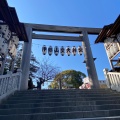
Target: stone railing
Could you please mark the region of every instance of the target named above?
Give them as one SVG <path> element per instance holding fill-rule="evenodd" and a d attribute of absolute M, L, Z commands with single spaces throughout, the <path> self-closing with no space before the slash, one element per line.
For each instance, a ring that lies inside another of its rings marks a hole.
<path fill-rule="evenodd" d="M 20 69 L 19 70 L 18 68 L 17 73 L 13 73 L 13 75 L 10 71 L 8 74 L 4 75 L 0 75 L 0 102 L 4 99 L 11 94 L 13 94 L 16 90 L 20 90 L 20 86 L 22 73 Z"/>
<path fill-rule="evenodd" d="M 106 79 L 106 81 L 108 88 L 112 88 L 110 89 L 115 90 L 119 92 L 120 92 L 120 73 L 116 72 L 108 72 L 108 69 L 104 69 L 103 71 Z"/>

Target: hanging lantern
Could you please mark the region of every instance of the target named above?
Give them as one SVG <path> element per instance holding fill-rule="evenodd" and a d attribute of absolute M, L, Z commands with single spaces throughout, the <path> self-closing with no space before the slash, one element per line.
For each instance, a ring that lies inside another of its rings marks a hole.
<path fill-rule="evenodd" d="M 76 50 L 77 51 L 75 46 L 73 46 L 72 49 L 72 53 L 75 57 L 76 54 Z"/>
<path fill-rule="evenodd" d="M 17 46 L 19 42 L 19 38 L 15 35 L 13 35 L 10 40 Z"/>
<path fill-rule="evenodd" d="M 59 49 L 56 45 L 54 48 L 54 54 L 57 56 L 59 53 Z"/>
<path fill-rule="evenodd" d="M 62 56 L 64 56 L 65 50 L 63 46 L 60 48 L 60 52 Z"/>
<path fill-rule="evenodd" d="M 6 54 L 8 50 L 8 46 L 7 42 L 3 37 L 0 41 L 0 54 L 3 56 Z"/>
<path fill-rule="evenodd" d="M 66 48 L 66 52 L 68 56 L 70 56 L 71 50 L 69 46 Z"/>
<path fill-rule="evenodd" d="M 82 55 L 83 50 L 81 46 L 79 46 L 78 49 L 78 54 Z"/>
<path fill-rule="evenodd" d="M 43 55 L 46 55 L 47 51 L 47 47 L 44 45 L 43 44 L 42 51 Z"/>
<path fill-rule="evenodd" d="M 48 53 L 51 57 L 53 50 L 52 46 L 49 46 L 48 51 Z"/>

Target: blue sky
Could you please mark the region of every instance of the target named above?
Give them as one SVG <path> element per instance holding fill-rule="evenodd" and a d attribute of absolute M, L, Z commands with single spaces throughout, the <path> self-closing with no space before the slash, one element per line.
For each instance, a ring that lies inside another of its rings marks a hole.
<path fill-rule="evenodd" d="M 47 24 L 59 25 L 68 26 L 90 27 L 102 28 L 105 24 L 106 25 L 113 23 L 120 13 L 120 0 L 8 0 L 9 6 L 15 7 L 19 18 L 20 22 L 30 23 Z M 97 36 L 95 35 L 89 35 L 90 45 L 91 43 L 91 48 L 93 53 L 93 57 L 97 58 L 95 62 L 99 80 L 105 80 L 103 72 L 104 67 L 105 68 L 110 68 L 109 62 L 107 57 L 106 54 L 103 44 L 94 44 L 94 42 Z M 87 75 L 86 67 L 84 63 L 83 64 L 84 59 L 84 55 L 81 56 L 77 55 L 76 57 L 72 56 L 73 55 L 69 56 L 66 55 L 63 57 L 60 55 L 57 56 L 53 55 L 49 58 L 55 64 L 62 68 L 60 69 L 62 70 L 73 69 L 78 70 L 83 72 Z M 65 46 L 63 47 L 70 46 L 78 46 L 82 44 L 79 42 L 67 42 L 53 41 L 37 40 L 33 40 L 32 50 L 35 55 L 37 59 L 41 60 L 46 57 L 50 57 L 48 55 L 44 56 L 42 54 L 41 48 L 43 45 L 50 46 L 48 45 L 57 46 Z"/>

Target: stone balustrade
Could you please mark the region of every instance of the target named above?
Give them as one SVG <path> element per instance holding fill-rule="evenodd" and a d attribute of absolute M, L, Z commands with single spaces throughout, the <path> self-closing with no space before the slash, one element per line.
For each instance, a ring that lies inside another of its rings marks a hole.
<path fill-rule="evenodd" d="M 20 90 L 21 81 L 22 73 L 22 72 L 19 68 L 16 73 L 7 72 L 9 73 L 5 75 L 1 75 L 0 78 L 0 102 L 4 99 L 11 94 L 13 94 L 16 90 Z"/>
<path fill-rule="evenodd" d="M 120 73 L 116 72 L 108 72 L 108 69 L 104 69 L 103 71 L 106 79 L 106 81 L 108 88 L 112 88 L 110 89 L 115 90 L 119 92 L 120 92 Z"/>

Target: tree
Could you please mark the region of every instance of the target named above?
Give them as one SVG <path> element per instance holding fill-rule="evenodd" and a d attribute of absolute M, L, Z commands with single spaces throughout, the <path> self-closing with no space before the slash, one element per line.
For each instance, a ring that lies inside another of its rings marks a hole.
<path fill-rule="evenodd" d="M 64 89 L 72 87 L 73 88 L 80 88 L 78 87 L 82 85 L 82 79 L 87 76 L 83 73 L 79 71 L 71 70 L 66 70 L 56 75 L 54 80 L 53 81 L 52 83 L 51 81 L 51 85 L 50 83 L 49 88 L 55 89 L 56 87 L 57 89 L 60 88 L 60 83 L 63 89 L 64 87 Z"/>
<path fill-rule="evenodd" d="M 39 65 L 39 69 L 37 73 L 38 77 L 37 77 L 39 81 L 37 81 L 39 88 L 40 89 L 41 89 L 41 85 L 45 83 L 44 82 L 51 80 L 53 80 L 55 76 L 59 73 L 60 69 L 60 68 L 55 65 L 51 62 L 50 63 L 49 59 L 46 59 L 42 60 L 42 61 Z"/>

